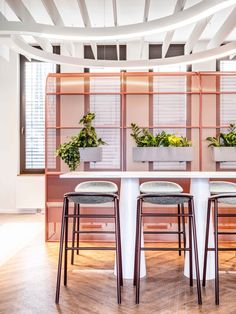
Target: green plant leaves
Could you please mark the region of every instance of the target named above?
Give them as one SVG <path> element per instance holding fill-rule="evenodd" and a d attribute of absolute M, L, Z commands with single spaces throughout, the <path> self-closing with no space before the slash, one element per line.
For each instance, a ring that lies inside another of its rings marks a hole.
<path fill-rule="evenodd" d="M 227 130 L 229 131 L 226 133 L 220 133 L 220 135 L 216 137 L 207 137 L 206 140 L 210 142 L 209 147 L 232 147 L 236 146 L 236 128 L 235 124 L 230 124 Z"/>
<path fill-rule="evenodd" d="M 106 144 L 102 139 L 97 137 L 96 130 L 92 125 L 92 121 L 96 118 L 94 113 L 88 113 L 78 122 L 84 125 L 81 131 L 77 135 L 71 136 L 70 141 L 67 142 L 60 145 L 59 146 L 56 151 L 56 155 L 60 157 L 68 166 L 71 171 L 76 170 L 80 163 L 80 159 L 79 148 L 92 147 L 97 147 Z"/>
<path fill-rule="evenodd" d="M 190 141 L 185 137 L 179 137 L 173 134 L 169 134 L 164 131 L 155 135 L 154 135 L 147 129 L 141 129 L 137 124 L 133 123 L 131 123 L 131 127 L 132 131 L 131 135 L 134 139 L 137 145 L 137 147 L 161 147 L 159 146 L 168 147 L 186 147 L 191 146 L 191 141 Z"/>

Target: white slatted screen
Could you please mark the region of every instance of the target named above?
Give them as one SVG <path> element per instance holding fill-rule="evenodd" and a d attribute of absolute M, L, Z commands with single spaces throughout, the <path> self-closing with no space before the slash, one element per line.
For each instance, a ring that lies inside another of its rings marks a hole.
<path fill-rule="evenodd" d="M 234 94 L 221 94 L 220 97 L 220 124 L 223 125 L 228 125 L 231 123 L 236 123 L 236 95 Z M 230 76 L 232 75 L 228 76 L 221 76 L 220 79 L 220 90 L 223 92 L 231 92 L 236 90 L 236 76 Z M 236 61 L 234 60 L 221 60 L 220 63 L 220 71 L 225 72 L 227 72 L 236 71 Z M 223 169 L 232 168 L 236 168 L 236 163 L 234 162 L 224 162 L 226 163 L 221 163 L 221 168 Z M 227 129 L 223 129 L 220 131 L 225 132 L 226 130 Z"/>
<path fill-rule="evenodd" d="M 121 165 L 120 154 L 121 139 L 120 120 L 120 104 L 121 100 L 119 94 L 114 94 L 106 95 L 100 94 L 95 94 L 90 96 L 90 111 L 95 113 L 96 115 L 94 126 L 97 127 L 110 127 L 108 128 L 98 128 L 96 129 L 98 136 L 102 138 L 107 144 L 107 145 L 102 146 L 103 150 L 102 162 L 90 163 L 90 169 L 120 169 Z M 106 92 L 115 93 L 120 93 L 120 77 L 110 76 L 112 77 L 90 77 L 90 92 L 99 93 Z"/>
<path fill-rule="evenodd" d="M 170 92 L 170 94 L 154 94 L 153 99 L 153 125 L 169 125 L 167 126 L 176 125 L 186 125 L 187 116 L 186 111 L 186 94 L 174 94 L 180 92 L 186 92 L 187 86 L 187 81 L 186 76 L 175 75 L 171 76 L 154 76 L 153 81 L 153 92 Z M 155 162 L 153 166 L 155 170 L 173 169 L 178 170 L 184 170 L 186 167 L 186 163 L 170 162 Z M 162 128 L 154 129 L 154 133 L 163 131 L 180 136 L 186 136 L 186 129 L 168 128 Z M 169 72 L 186 71 L 186 67 L 173 66 L 169 66 L 165 68 L 160 68 L 161 72 Z M 159 70 L 159 69 L 155 69 L 155 71 Z"/>
<path fill-rule="evenodd" d="M 25 100 L 25 157 L 26 155 L 25 163 L 26 169 L 44 169 L 45 165 L 45 137 L 44 126 L 45 120 L 44 116 L 45 96 L 45 88 L 46 78 L 48 74 L 56 71 L 56 65 L 42 62 L 26 62 L 24 72 L 25 70 L 25 96 L 24 94 Z"/>

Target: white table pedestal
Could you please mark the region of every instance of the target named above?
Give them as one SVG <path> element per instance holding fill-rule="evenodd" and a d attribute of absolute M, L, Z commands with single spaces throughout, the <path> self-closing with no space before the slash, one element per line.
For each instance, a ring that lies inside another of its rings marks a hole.
<path fill-rule="evenodd" d="M 139 178 L 121 178 L 120 199 L 120 213 L 121 235 L 122 255 L 123 277 L 126 279 L 133 279 L 134 267 L 135 238 L 136 228 L 137 201 L 137 196 L 140 194 L 139 189 Z M 143 277 L 146 275 L 146 270 L 144 252 L 141 252 L 141 261 L 140 276 Z M 143 235 L 142 237 L 142 245 L 143 243 Z"/>
<path fill-rule="evenodd" d="M 203 270 L 204 255 L 205 239 L 206 223 L 207 215 L 207 208 L 208 198 L 210 195 L 209 178 L 192 178 L 191 181 L 190 192 L 194 197 L 194 205 L 195 211 L 198 247 L 199 266 L 200 272 L 200 277 L 202 280 Z M 206 279 L 214 279 L 215 275 L 214 270 L 215 270 L 214 257 L 214 252 L 208 252 L 208 257 L 207 272 Z M 185 259 L 184 275 L 189 277 L 189 252 L 186 252 Z M 210 224 L 209 243 L 209 247 L 214 247 L 213 227 L 212 220 Z M 193 278 L 196 279 L 194 252 L 193 254 Z M 188 224 L 186 227 L 186 232 L 187 248 L 189 244 L 188 228 Z"/>

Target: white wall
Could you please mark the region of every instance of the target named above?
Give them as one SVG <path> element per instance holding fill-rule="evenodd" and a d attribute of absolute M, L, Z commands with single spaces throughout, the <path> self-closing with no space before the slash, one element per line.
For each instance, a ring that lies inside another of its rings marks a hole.
<path fill-rule="evenodd" d="M 0 212 L 18 212 L 26 209 L 39 208 L 44 208 L 44 176 L 25 175 L 19 176 L 19 58 L 16 53 L 10 52 L 10 60 L 8 62 L 0 57 L 0 188 Z"/>

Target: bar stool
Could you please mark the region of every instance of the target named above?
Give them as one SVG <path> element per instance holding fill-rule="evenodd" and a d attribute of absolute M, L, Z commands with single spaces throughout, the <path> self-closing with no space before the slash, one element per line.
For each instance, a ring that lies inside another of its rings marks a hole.
<path fill-rule="evenodd" d="M 65 250 L 64 255 L 64 285 L 67 286 L 67 263 L 68 251 L 81 250 L 116 250 L 117 283 L 117 301 L 119 305 L 121 302 L 121 287 L 123 284 L 122 265 L 121 248 L 120 228 L 119 207 L 119 202 L 117 194 L 110 192 L 111 188 L 114 188 L 113 183 L 111 182 L 103 182 L 103 193 L 102 190 L 102 184 L 95 181 L 81 183 L 80 187 L 83 192 L 71 192 L 64 195 L 60 241 L 58 268 L 57 276 L 56 295 L 55 301 L 58 305 L 60 294 L 60 287 L 62 263 L 63 250 Z M 78 218 L 110 218 L 115 220 L 115 231 L 112 232 L 115 234 L 115 247 L 82 247 L 68 246 L 68 221 L 70 218 L 74 220 Z M 104 203 L 112 202 L 114 206 L 114 212 L 111 214 L 85 214 L 77 213 L 69 214 L 69 202 L 73 202 L 77 208 L 82 204 L 106 204 Z M 107 184 L 111 183 L 111 185 Z"/>
<path fill-rule="evenodd" d="M 201 291 L 199 268 L 198 255 L 197 242 L 196 229 L 194 209 L 193 196 L 189 194 L 183 193 L 171 193 L 167 194 L 163 193 L 150 193 L 146 194 L 142 194 L 138 197 L 137 202 L 137 211 L 136 234 L 134 272 L 134 284 L 136 287 L 136 304 L 139 304 L 140 288 L 140 261 L 141 251 L 189 251 L 190 286 L 193 286 L 193 267 L 192 263 L 193 255 L 193 249 L 195 259 L 197 286 L 198 300 L 198 304 L 202 304 Z M 150 247 L 146 248 L 141 246 L 142 223 L 142 219 L 146 217 L 188 217 L 189 221 L 189 248 L 174 248 L 164 247 L 166 248 Z M 143 202 L 148 203 L 162 205 L 176 205 L 186 203 L 188 204 L 188 213 L 167 213 L 169 212 L 161 213 L 157 213 L 156 211 L 148 212 L 143 212 Z M 193 243 L 194 249 L 192 246 L 192 239 Z"/>
<path fill-rule="evenodd" d="M 117 194 L 118 190 L 118 188 L 116 184 L 112 182 L 108 181 L 88 181 L 78 184 L 75 188 L 75 192 L 79 192 L 85 193 L 83 192 L 109 193 L 113 193 Z M 75 245 L 75 236 L 76 238 L 76 242 L 77 248 L 79 248 L 79 244 L 80 234 L 88 233 L 93 234 L 114 234 L 114 231 L 81 231 L 80 228 L 80 204 L 78 204 L 74 203 L 74 214 L 75 216 L 77 211 L 77 220 L 75 217 L 73 218 L 72 237 L 72 246 L 74 249 Z M 74 262 L 74 254 L 75 250 L 71 250 L 71 263 L 73 266 Z M 104 200 L 100 199 L 96 201 L 97 204 L 102 204 Z M 76 252 L 78 256 L 79 254 L 79 249 L 76 249 Z M 83 204 L 88 204 L 90 203 L 85 203 L 85 199 Z M 95 201 L 96 200 L 93 200 L 93 204 L 95 204 Z"/>
<path fill-rule="evenodd" d="M 182 193 L 183 191 L 182 187 L 178 184 L 173 182 L 165 181 L 147 181 L 149 182 L 145 182 L 140 185 L 140 190 L 141 194 L 152 193 L 161 193 L 159 194 L 166 193 Z M 178 234 L 178 241 L 179 249 L 181 249 L 181 234 L 183 237 L 184 247 L 186 247 L 186 243 L 185 222 L 185 218 L 186 217 L 182 216 L 182 231 L 181 229 L 181 225 L 180 208 L 183 215 L 184 213 L 184 205 L 183 203 L 181 204 L 177 204 L 178 220 L 178 231 L 145 231 L 142 233 L 147 234 Z M 179 250 L 179 256 L 181 256 L 181 250 Z"/>
<path fill-rule="evenodd" d="M 202 284 L 204 288 L 206 284 L 207 258 L 209 251 L 215 251 L 215 304 L 219 306 L 219 251 L 236 251 L 236 248 L 219 248 L 218 241 L 218 235 L 228 234 L 229 235 L 235 235 L 236 231 L 232 232 L 224 232 L 218 231 L 218 217 L 236 217 L 236 213 L 219 213 L 218 210 L 219 203 L 227 204 L 236 205 L 236 193 L 229 192 L 231 193 L 214 195 L 209 197 L 208 201 L 207 220 L 206 225 L 205 248 L 204 256 L 203 273 L 203 279 Z M 214 225 L 214 248 L 209 248 L 209 238 L 210 220 L 212 204 L 214 209 L 213 215 Z M 233 184 L 230 187 L 231 191 L 233 188 Z"/>

